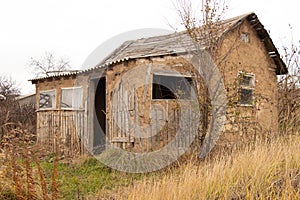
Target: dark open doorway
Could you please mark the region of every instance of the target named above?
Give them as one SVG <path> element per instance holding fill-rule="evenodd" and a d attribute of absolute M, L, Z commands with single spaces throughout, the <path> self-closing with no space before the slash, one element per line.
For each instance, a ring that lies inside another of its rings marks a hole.
<path fill-rule="evenodd" d="M 94 80 L 94 87 L 95 91 L 94 106 L 95 104 L 94 111 L 95 109 L 94 116 L 94 140 L 93 138 L 94 153 L 99 153 L 105 149 L 106 137 L 106 86 L 106 79 L 107 78 L 103 77 L 102 78 Z"/>

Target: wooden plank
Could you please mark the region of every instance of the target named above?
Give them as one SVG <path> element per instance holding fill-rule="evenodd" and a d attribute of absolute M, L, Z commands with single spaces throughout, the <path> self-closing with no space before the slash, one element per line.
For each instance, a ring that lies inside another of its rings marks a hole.
<path fill-rule="evenodd" d="M 80 149 L 84 149 L 80 147 L 81 143 L 81 135 L 84 131 L 84 111 L 49 111 L 45 112 L 38 113 L 39 120 L 38 123 L 38 141 L 44 144 L 49 145 L 49 149 L 53 152 L 57 150 L 66 155 L 72 156 L 81 152 Z"/>
<path fill-rule="evenodd" d="M 117 143 L 123 143 L 134 142 L 134 139 L 133 138 L 125 137 L 114 137 L 116 138 L 112 138 L 112 142 Z"/>
<path fill-rule="evenodd" d="M 164 76 L 180 77 L 183 77 L 192 78 L 192 75 L 188 73 L 183 74 L 176 72 L 168 71 L 170 72 L 161 71 L 163 72 L 153 72 L 153 75 Z"/>
<path fill-rule="evenodd" d="M 152 64 L 149 64 L 147 68 L 145 82 L 143 94 L 142 103 L 142 109 L 141 113 L 142 111 L 141 115 L 144 116 L 145 106 L 147 98 L 147 96 L 149 88 L 150 77 L 151 75 Z"/>

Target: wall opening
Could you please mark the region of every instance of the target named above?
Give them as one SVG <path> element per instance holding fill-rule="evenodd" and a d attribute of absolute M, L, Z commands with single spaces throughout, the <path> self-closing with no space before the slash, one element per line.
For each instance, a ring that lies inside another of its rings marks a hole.
<path fill-rule="evenodd" d="M 191 95 L 192 81 L 191 77 L 180 76 L 164 75 L 158 75 L 154 74 L 153 76 L 152 93 L 152 99 L 191 99 Z"/>
<path fill-rule="evenodd" d="M 241 36 L 241 40 L 245 43 L 249 43 L 250 41 L 249 37 L 249 33 L 242 33 Z"/>
<path fill-rule="evenodd" d="M 56 90 L 50 90 L 46 91 L 40 91 L 39 96 L 39 108 L 40 110 L 45 109 L 56 109 Z"/>
<path fill-rule="evenodd" d="M 239 72 L 238 76 L 239 82 L 239 100 L 238 104 L 242 106 L 252 106 L 254 103 L 254 94 L 255 78 L 254 74 L 242 72 Z"/>
<path fill-rule="evenodd" d="M 61 109 L 78 110 L 83 109 L 83 88 L 81 87 L 71 87 L 69 88 L 61 88 L 61 94 L 60 107 Z"/>
<path fill-rule="evenodd" d="M 94 89 L 95 93 L 94 104 L 94 131 L 93 144 L 95 153 L 99 153 L 105 149 L 106 139 L 106 88 L 106 79 L 107 78 L 103 77 L 102 78 L 94 80 Z"/>

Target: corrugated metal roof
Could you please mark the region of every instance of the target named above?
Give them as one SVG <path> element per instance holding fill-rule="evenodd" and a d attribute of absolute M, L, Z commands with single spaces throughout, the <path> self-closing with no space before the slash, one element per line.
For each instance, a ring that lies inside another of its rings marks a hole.
<path fill-rule="evenodd" d="M 43 77 L 39 77 L 28 80 L 30 81 L 36 81 L 50 78 L 63 77 L 69 76 L 76 75 L 82 71 L 76 71 L 72 70 L 74 71 L 68 71 L 62 72 L 47 76 Z"/>
<path fill-rule="evenodd" d="M 199 46 L 203 48 L 209 47 L 208 46 L 207 42 L 207 38 L 200 38 L 196 46 L 194 41 L 185 30 L 182 32 L 176 32 L 172 34 L 157 36 L 130 41 L 127 41 L 118 48 L 113 52 L 97 66 L 107 65 L 121 61 L 125 58 L 129 59 L 133 59 L 147 57 L 151 57 L 175 54 L 187 53 L 191 51 L 195 51 Z M 250 14 L 246 14 L 226 20 L 224 20 L 220 25 L 221 29 L 216 35 L 220 36 L 229 30 L 240 22 Z"/>
<path fill-rule="evenodd" d="M 114 64 L 123 62 L 132 59 L 161 56 L 188 53 L 195 50 L 200 47 L 206 48 L 209 44 L 206 44 L 207 38 L 199 38 L 199 41 L 196 46 L 193 40 L 186 31 L 181 32 L 176 32 L 172 34 L 139 39 L 125 42 L 108 56 L 100 63 L 96 66 L 92 68 L 83 70 L 75 73 L 64 74 L 59 76 L 66 76 L 75 75 L 97 69 L 104 68 Z M 260 22 L 257 17 L 255 13 L 249 13 L 229 19 L 225 20 L 221 23 L 222 28 L 216 35 L 220 36 L 231 30 L 242 23 L 244 20 L 248 20 L 250 24 L 254 27 L 257 32 L 258 36 L 262 39 L 266 47 L 267 51 L 274 52 L 276 56 L 272 57 L 277 66 L 276 74 L 282 74 L 287 73 L 287 69 L 271 39 L 269 35 Z M 40 79 L 57 77 L 58 76 L 52 76 L 50 77 L 46 77 Z M 39 80 L 39 79 L 33 79 L 30 81 Z"/>

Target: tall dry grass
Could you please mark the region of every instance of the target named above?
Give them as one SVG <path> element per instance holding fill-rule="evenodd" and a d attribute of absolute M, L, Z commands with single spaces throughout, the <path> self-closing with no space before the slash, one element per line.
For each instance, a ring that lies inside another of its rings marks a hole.
<path fill-rule="evenodd" d="M 193 164 L 187 164 L 169 174 L 157 179 L 146 179 L 134 186 L 125 197 L 127 199 L 150 199 L 154 200 L 169 199 L 242 199 L 300 199 L 300 136 L 287 136 L 276 139 L 271 142 L 259 142 L 253 146 L 239 150 L 230 155 L 223 156 L 219 155 L 201 162 L 196 166 Z"/>
<path fill-rule="evenodd" d="M 41 146 L 34 145 L 35 135 L 30 132 L 21 124 L 13 124 L 16 128 L 12 130 L 12 127 L 6 128 L 6 124 L 3 125 L 5 131 L 1 141 L 0 142 L 0 150 L 3 150 L 2 157 L 0 157 L 0 199 L 42 199 L 46 200 L 50 199 L 48 194 L 52 193 L 52 199 L 59 199 L 58 193 L 57 176 L 57 169 L 56 162 L 54 162 L 53 166 L 52 188 L 47 189 L 47 184 L 45 178 L 45 172 L 41 166 L 40 159 L 46 150 Z"/>

